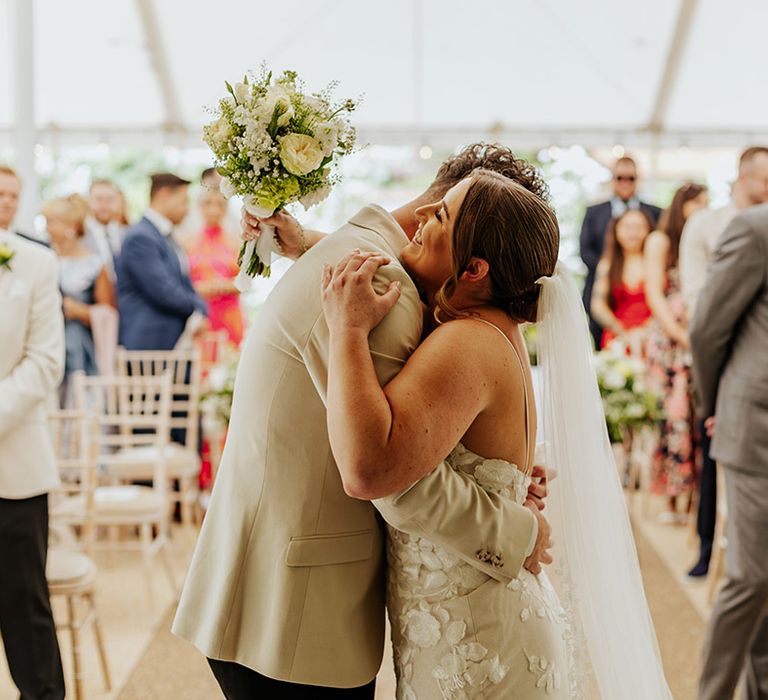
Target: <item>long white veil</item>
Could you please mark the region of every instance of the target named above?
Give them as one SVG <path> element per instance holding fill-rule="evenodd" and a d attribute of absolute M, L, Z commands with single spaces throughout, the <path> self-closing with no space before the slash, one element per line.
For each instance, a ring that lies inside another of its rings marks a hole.
<path fill-rule="evenodd" d="M 540 417 L 546 448 L 546 464 L 556 467 L 559 475 L 551 482 L 546 513 L 553 527 L 555 575 L 563 605 L 573 621 L 572 646 L 577 658 L 584 654 L 604 700 L 662 700 L 672 697 L 664 676 L 657 641 L 647 605 L 625 501 L 609 441 L 591 353 L 591 346 L 584 311 L 576 285 L 560 262 L 553 276 L 540 278 L 541 291 L 538 316 L 538 338 Z M 578 687 L 585 680 L 571 677 L 571 684 Z M 572 696 L 581 697 L 577 687 L 572 687 Z"/>

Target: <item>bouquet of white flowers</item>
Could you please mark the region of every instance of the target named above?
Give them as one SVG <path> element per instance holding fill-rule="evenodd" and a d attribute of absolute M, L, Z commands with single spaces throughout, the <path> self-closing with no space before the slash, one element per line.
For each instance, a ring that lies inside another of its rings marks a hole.
<path fill-rule="evenodd" d="M 204 418 L 219 426 L 223 429 L 227 428 L 230 420 L 235 378 L 239 358 L 236 353 L 226 354 L 215 366 L 214 364 L 204 381 L 204 389 L 199 398 Z"/>
<path fill-rule="evenodd" d="M 357 107 L 358 101 L 333 102 L 331 95 L 337 84 L 332 83 L 320 93 L 305 93 L 295 71 L 286 71 L 274 81 L 271 73 L 263 69 L 258 77 L 245 77 L 241 83 L 226 86 L 229 94 L 220 100 L 215 120 L 204 127 L 204 139 L 213 151 L 218 172 L 222 175 L 221 189 L 224 196 L 242 195 L 246 209 L 254 216 L 265 218 L 289 204 L 299 202 L 307 209 L 325 199 L 338 179 L 333 170 L 340 157 L 352 151 L 356 133 L 346 117 Z M 272 231 L 262 224 L 262 234 L 256 243 L 249 241 L 242 246 L 239 261 L 241 271 L 235 283 L 241 289 L 246 288 L 254 275 L 269 276 L 272 254 L 280 252 Z"/>
<path fill-rule="evenodd" d="M 599 388 L 603 403 L 609 435 L 612 442 L 621 442 L 627 429 L 652 424 L 660 419 L 659 397 L 649 390 L 644 382 L 645 366 L 641 359 L 626 356 L 624 347 L 615 340 L 608 349 L 595 355 L 595 365 Z"/>

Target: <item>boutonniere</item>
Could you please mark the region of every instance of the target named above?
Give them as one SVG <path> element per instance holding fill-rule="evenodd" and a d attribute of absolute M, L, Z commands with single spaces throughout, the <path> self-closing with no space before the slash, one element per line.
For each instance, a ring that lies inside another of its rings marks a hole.
<path fill-rule="evenodd" d="M 5 268 L 11 271 L 12 269 L 10 264 L 16 253 L 16 252 L 11 246 L 6 243 L 0 243 L 0 269 Z"/>

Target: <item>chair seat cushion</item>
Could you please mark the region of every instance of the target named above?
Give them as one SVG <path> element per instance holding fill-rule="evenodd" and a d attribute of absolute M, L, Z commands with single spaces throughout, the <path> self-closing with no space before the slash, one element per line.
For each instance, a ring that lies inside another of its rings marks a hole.
<path fill-rule="evenodd" d="M 50 587 L 87 583 L 95 575 L 96 569 L 95 565 L 89 557 L 81 553 L 55 548 L 48 550 L 47 559 L 46 574 Z"/>
<path fill-rule="evenodd" d="M 94 493 L 94 505 L 95 519 L 97 523 L 103 518 L 112 518 L 123 515 L 127 517 L 162 514 L 167 510 L 167 506 L 161 493 L 149 487 L 133 485 L 107 486 L 97 488 Z M 84 496 L 76 496 L 67 499 L 56 506 L 55 515 L 64 518 L 71 518 L 80 517 L 85 511 Z"/>
<path fill-rule="evenodd" d="M 107 457 L 101 458 L 109 474 L 120 478 L 147 479 L 152 478 L 155 466 L 159 460 L 159 450 L 151 445 L 133 448 L 127 448 Z M 176 443 L 170 443 L 163 448 L 163 453 L 167 475 L 172 478 L 195 476 L 200 472 L 200 457 L 195 450 Z"/>

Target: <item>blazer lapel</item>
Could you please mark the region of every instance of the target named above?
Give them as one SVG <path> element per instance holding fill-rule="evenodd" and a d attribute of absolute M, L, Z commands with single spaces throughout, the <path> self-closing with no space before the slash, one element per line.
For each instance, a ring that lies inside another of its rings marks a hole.
<path fill-rule="evenodd" d="M 181 280 L 184 277 L 179 260 L 173 247 L 167 239 L 148 218 L 143 217 L 143 220 L 160 243 L 164 252 L 165 262 Z"/>

